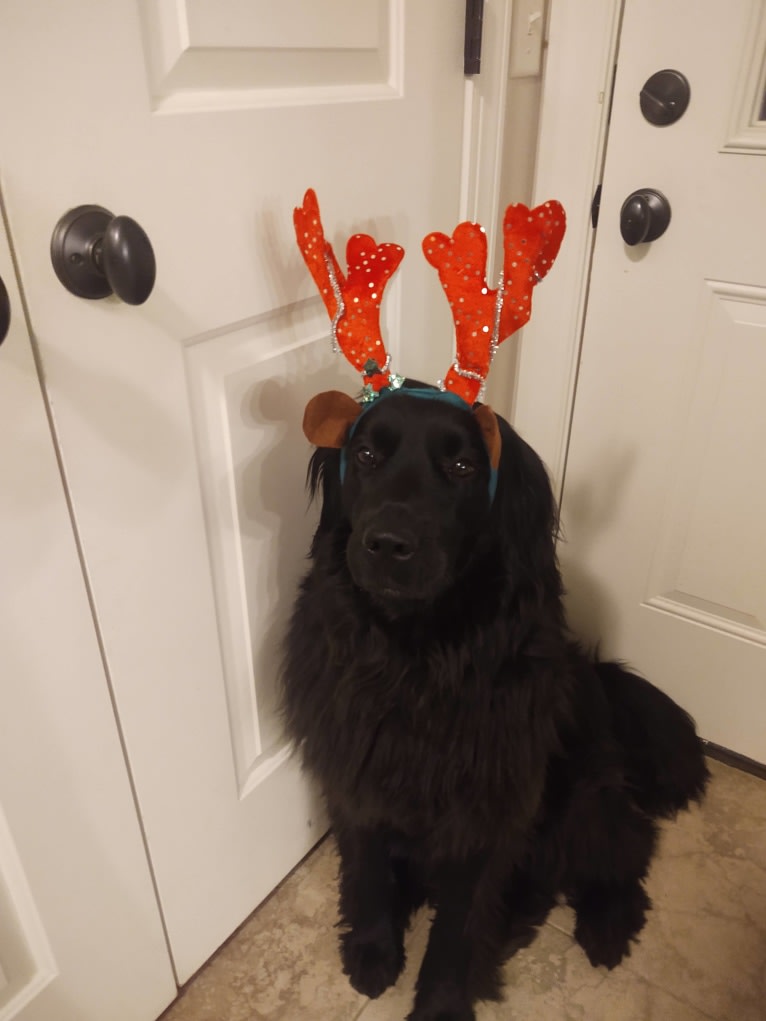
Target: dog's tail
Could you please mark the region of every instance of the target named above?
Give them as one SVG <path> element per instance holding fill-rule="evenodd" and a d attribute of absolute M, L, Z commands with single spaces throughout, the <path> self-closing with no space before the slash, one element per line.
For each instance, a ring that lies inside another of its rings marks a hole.
<path fill-rule="evenodd" d="M 702 743 L 697 734 L 693 719 L 669 697 L 645 679 L 631 672 L 617 662 L 596 662 L 595 667 L 602 681 L 611 709 L 615 734 L 625 753 L 626 778 L 631 786 L 636 803 L 650 815 L 672 818 L 692 801 L 700 801 L 709 779 Z"/>

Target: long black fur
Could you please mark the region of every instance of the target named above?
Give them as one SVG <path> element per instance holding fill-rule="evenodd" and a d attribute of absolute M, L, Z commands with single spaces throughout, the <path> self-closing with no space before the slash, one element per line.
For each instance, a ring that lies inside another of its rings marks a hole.
<path fill-rule="evenodd" d="M 360 419 L 348 448 L 346 477 L 341 484 L 339 450 L 318 449 L 308 469 L 312 493 L 321 486 L 323 508 L 311 550 L 311 566 L 299 592 L 287 638 L 283 711 L 306 766 L 322 783 L 340 853 L 341 956 L 353 987 L 374 998 L 395 982 L 404 964 L 404 932 L 412 912 L 426 900 L 436 911 L 419 977 L 411 1021 L 472 1021 L 476 999 L 499 997 L 501 964 L 531 939 L 561 894 L 576 910 L 575 936 L 594 965 L 615 966 L 629 952 L 651 906 L 643 885 L 657 841 L 657 818 L 672 815 L 703 794 L 708 774 L 691 718 L 664 694 L 625 667 L 588 656 L 566 631 L 556 553 L 557 512 L 545 469 L 534 451 L 500 418 L 502 449 L 496 497 L 489 502 L 489 462 L 475 416 L 443 402 L 400 394 L 382 399 Z"/>

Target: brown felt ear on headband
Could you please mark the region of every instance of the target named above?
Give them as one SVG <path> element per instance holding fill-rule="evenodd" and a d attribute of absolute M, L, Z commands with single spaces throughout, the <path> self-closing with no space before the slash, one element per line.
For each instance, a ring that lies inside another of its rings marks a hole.
<path fill-rule="evenodd" d="M 488 405 L 479 405 L 473 412 L 475 418 L 479 424 L 489 456 L 491 467 L 496 470 L 499 464 L 501 448 L 501 438 L 496 415 Z"/>
<path fill-rule="evenodd" d="M 349 430 L 358 417 L 361 411 L 359 404 L 350 396 L 339 391 L 327 391 L 318 394 L 309 401 L 304 412 L 303 431 L 309 441 L 314 445 L 320 447 L 341 448 L 345 443 Z"/>

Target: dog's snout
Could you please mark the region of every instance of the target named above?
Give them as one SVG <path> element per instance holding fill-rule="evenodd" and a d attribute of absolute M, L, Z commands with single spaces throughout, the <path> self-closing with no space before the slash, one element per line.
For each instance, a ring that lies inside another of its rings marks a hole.
<path fill-rule="evenodd" d="M 384 559 L 403 561 L 410 560 L 416 551 L 417 543 L 414 535 L 408 531 L 400 528 L 395 531 L 370 527 L 364 532 L 363 543 L 365 549 L 370 555 Z"/>

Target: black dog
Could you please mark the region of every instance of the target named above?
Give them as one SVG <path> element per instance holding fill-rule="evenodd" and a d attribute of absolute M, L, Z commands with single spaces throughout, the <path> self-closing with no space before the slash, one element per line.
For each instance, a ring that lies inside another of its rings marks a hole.
<path fill-rule="evenodd" d="M 285 717 L 307 767 L 322 783 L 340 853 L 341 952 L 345 971 L 355 989 L 374 998 L 395 982 L 404 964 L 403 936 L 412 911 L 427 900 L 436 910 L 418 982 L 412 1021 L 471 1021 L 475 1000 L 499 996 L 501 965 L 514 951 L 530 942 L 560 893 L 576 910 L 576 938 L 594 965 L 618 965 L 643 927 L 650 902 L 643 885 L 657 840 L 656 817 L 673 815 L 703 793 L 708 773 L 691 718 L 659 690 L 621 666 L 589 658 L 566 633 L 555 547 L 557 513 L 545 469 L 534 451 L 500 418 L 502 448 L 494 499 L 485 439 L 473 413 L 437 399 L 408 396 L 406 390 L 380 399 L 358 421 L 341 457 L 337 449 L 316 449 L 308 472 L 312 493 L 321 485 L 324 504 L 311 551 L 312 565 L 298 597 L 288 636 L 284 683 Z"/>

